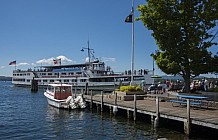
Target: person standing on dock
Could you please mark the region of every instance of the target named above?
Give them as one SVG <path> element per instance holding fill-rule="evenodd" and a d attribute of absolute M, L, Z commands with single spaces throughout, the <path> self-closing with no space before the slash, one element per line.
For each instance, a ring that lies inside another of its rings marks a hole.
<path fill-rule="evenodd" d="M 209 83 L 207 79 L 205 77 L 204 82 L 204 91 L 207 91 L 209 86 Z"/>

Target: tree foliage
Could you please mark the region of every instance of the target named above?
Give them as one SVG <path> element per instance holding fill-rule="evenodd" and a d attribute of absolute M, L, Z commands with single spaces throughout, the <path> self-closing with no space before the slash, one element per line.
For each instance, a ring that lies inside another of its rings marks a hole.
<path fill-rule="evenodd" d="M 152 34 L 155 39 L 158 46 L 159 52 L 153 55 L 159 68 L 167 74 L 180 75 L 184 78 L 186 84 L 187 90 L 189 90 L 190 78 L 206 73 L 215 71 L 216 67 L 210 67 L 218 60 L 217 56 L 208 50 L 211 46 L 218 45 L 215 41 L 218 31 L 217 25 L 218 15 L 218 0 L 147 0 L 147 2 L 145 5 L 141 5 L 137 8 L 141 13 L 140 17 L 137 19 L 142 21 L 145 27 L 154 32 Z"/>

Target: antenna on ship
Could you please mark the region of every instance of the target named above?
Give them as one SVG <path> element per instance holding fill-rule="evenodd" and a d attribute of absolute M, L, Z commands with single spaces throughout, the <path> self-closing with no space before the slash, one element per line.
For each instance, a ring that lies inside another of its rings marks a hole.
<path fill-rule="evenodd" d="M 94 50 L 95 49 L 90 49 L 89 44 L 89 40 L 87 41 L 88 47 L 86 48 L 82 47 L 81 51 L 84 52 L 84 49 L 87 49 L 88 51 L 88 58 L 89 62 L 88 60 L 89 64 L 91 61 L 90 57 L 92 53 L 93 57 L 94 55 L 93 56 Z M 92 52 L 92 51 L 93 51 L 93 52 Z"/>

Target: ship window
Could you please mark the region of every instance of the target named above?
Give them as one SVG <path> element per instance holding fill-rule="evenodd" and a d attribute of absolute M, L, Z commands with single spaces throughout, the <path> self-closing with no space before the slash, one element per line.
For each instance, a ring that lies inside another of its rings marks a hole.
<path fill-rule="evenodd" d="M 13 79 L 13 81 L 18 81 L 25 82 L 25 79 Z"/>
<path fill-rule="evenodd" d="M 30 80 L 27 80 L 27 82 L 30 82 Z"/>
<path fill-rule="evenodd" d="M 62 75 L 66 75 L 66 73 L 61 73 Z"/>
<path fill-rule="evenodd" d="M 64 82 L 69 82 L 69 80 L 64 80 Z"/>
<path fill-rule="evenodd" d="M 144 80 L 144 77 L 134 77 L 134 80 Z"/>
<path fill-rule="evenodd" d="M 50 80 L 50 82 L 54 82 L 54 80 Z"/>
<path fill-rule="evenodd" d="M 81 72 L 77 72 L 76 74 L 83 74 Z"/>
<path fill-rule="evenodd" d="M 52 75 L 52 73 L 48 73 L 48 75 Z"/>
<path fill-rule="evenodd" d="M 47 80 L 43 80 L 43 82 L 47 82 Z"/>

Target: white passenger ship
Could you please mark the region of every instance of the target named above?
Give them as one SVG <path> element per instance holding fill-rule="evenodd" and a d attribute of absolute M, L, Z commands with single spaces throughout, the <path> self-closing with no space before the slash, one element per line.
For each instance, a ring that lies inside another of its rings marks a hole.
<path fill-rule="evenodd" d="M 33 79 L 38 81 L 38 85 L 41 86 L 46 86 L 57 81 L 79 87 L 84 87 L 88 85 L 89 88 L 97 88 L 101 89 L 102 87 L 114 89 L 118 86 L 123 85 L 129 85 L 131 80 L 131 73 L 130 71 L 126 71 L 122 73 L 114 73 L 109 66 L 106 67 L 104 62 L 97 60 L 96 60 L 92 62 L 87 62 L 83 64 L 64 65 L 44 66 L 39 67 L 34 69 L 35 70 L 30 69 L 26 70 L 20 70 L 18 69 L 13 71 L 12 83 L 16 85 L 28 85 L 30 86 Z M 134 70 L 133 83 L 137 85 L 144 84 L 150 85 L 153 81 L 151 77 L 151 74 L 146 70 L 141 70 L 135 71 Z"/>

